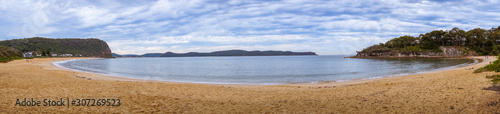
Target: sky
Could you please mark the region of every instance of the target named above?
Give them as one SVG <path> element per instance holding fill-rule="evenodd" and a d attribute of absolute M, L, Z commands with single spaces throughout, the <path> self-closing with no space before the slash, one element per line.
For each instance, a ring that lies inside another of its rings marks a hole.
<path fill-rule="evenodd" d="M 36 37 L 59 38 L 97 38 L 106 41 L 114 53 L 123 54 L 163 53 L 168 51 L 175 52 L 205 52 L 234 49 L 253 50 L 313 51 L 321 55 L 352 55 L 368 46 L 385 42 L 393 38 L 405 35 L 415 36 L 434 30 L 448 30 L 456 27 L 466 30 L 477 28 L 489 29 L 500 26 L 500 2 L 496 0 L 122 0 L 97 0 L 93 1 L 75 0 L 0 0 L 0 40 Z"/>

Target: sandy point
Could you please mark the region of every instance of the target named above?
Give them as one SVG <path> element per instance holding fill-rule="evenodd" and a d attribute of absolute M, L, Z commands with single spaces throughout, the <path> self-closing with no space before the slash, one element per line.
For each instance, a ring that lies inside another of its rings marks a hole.
<path fill-rule="evenodd" d="M 42 112 L 53 113 L 62 112 L 79 113 L 83 112 L 102 113 L 243 113 L 500 113 L 500 94 L 492 88 L 492 84 L 485 76 L 499 73 L 490 72 L 482 73 L 471 73 L 476 69 L 486 65 L 497 58 L 492 56 L 473 57 L 484 61 L 474 65 L 434 72 L 406 76 L 367 80 L 310 84 L 277 85 L 265 86 L 239 85 L 204 84 L 182 83 L 139 80 L 108 76 L 97 74 L 73 71 L 55 66 L 52 62 L 76 59 L 93 59 L 91 58 L 42 58 L 18 60 L 0 64 L 0 112 L 13 113 L 23 112 L 28 113 L 38 113 Z M 16 100 L 25 98 L 38 100 L 49 99 L 120 99 L 122 104 L 118 106 L 72 106 L 68 107 L 48 106 L 16 106 Z"/>

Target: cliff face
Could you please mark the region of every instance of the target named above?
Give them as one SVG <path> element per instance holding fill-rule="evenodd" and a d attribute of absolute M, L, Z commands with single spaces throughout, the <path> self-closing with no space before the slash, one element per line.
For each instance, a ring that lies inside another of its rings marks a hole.
<path fill-rule="evenodd" d="M 107 58 L 112 57 L 110 48 L 105 41 L 98 39 L 72 39 L 74 38 L 56 39 L 36 37 L 34 38 L 17 39 L 2 41 L 0 41 L 0 46 L 5 46 L 12 47 L 23 52 L 33 52 L 38 54 L 42 54 L 44 52 L 50 52 L 50 54 L 72 54 L 72 56 L 76 56 L 93 57 L 103 57 Z"/>
<path fill-rule="evenodd" d="M 356 56 L 357 57 L 460 57 L 476 55 L 477 54 L 473 51 L 463 51 L 465 50 L 458 47 L 444 47 L 442 46 L 438 48 L 443 51 L 441 52 L 426 52 L 416 51 L 402 52 L 398 50 L 393 51 L 381 52 L 370 52 L 372 53 L 358 52 Z"/>
<path fill-rule="evenodd" d="M 94 54 L 94 56 L 101 57 L 110 58 L 114 57 L 110 54 L 112 53 L 108 45 L 105 41 L 97 39 L 95 40 L 100 40 L 96 42 L 100 42 L 100 48 L 97 49 L 100 49 L 95 51 L 100 52 L 99 54 Z"/>

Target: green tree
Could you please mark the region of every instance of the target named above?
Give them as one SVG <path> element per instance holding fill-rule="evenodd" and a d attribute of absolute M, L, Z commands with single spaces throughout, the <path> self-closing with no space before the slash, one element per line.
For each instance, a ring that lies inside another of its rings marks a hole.
<path fill-rule="evenodd" d="M 466 42 L 465 35 L 466 32 L 465 31 L 460 29 L 456 27 L 452 28 L 454 29 L 448 31 L 447 36 L 448 36 L 448 40 L 453 40 L 451 41 L 452 45 L 457 46 L 465 46 L 465 40 Z"/>
<path fill-rule="evenodd" d="M 467 41 L 468 42 L 466 46 L 474 50 L 479 53 L 484 54 L 488 54 L 489 48 L 492 45 L 490 41 L 487 39 L 489 36 L 490 35 L 488 31 L 480 28 L 475 28 L 475 29 L 467 31 L 465 34 Z"/>
<path fill-rule="evenodd" d="M 385 43 L 385 46 L 387 46 L 391 48 L 406 48 L 407 46 L 411 46 L 416 45 L 417 41 L 416 43 L 417 39 L 415 37 L 406 35 L 404 36 L 400 36 L 402 37 L 392 39 Z"/>
<path fill-rule="evenodd" d="M 23 55 L 22 52 L 13 48 L 2 46 L 0 46 L 0 62 L 6 62 L 16 59 L 22 59 Z"/>
<path fill-rule="evenodd" d="M 489 34 L 490 34 L 488 38 L 488 39 L 492 44 L 493 45 L 499 45 L 500 43 L 500 25 L 499 28 L 493 28 L 489 30 Z"/>
<path fill-rule="evenodd" d="M 448 39 L 444 36 L 446 36 L 446 32 L 442 30 L 435 30 L 427 34 L 425 35 L 427 35 L 431 38 L 429 39 L 433 39 L 435 43 L 439 43 L 442 45 L 440 46 L 445 46 L 445 42 L 446 44 Z"/>
<path fill-rule="evenodd" d="M 427 34 L 420 34 L 418 38 L 419 44 L 418 44 L 420 48 L 425 49 L 437 49 L 439 45 L 440 44 L 435 42 L 437 41 L 431 37 L 430 33 L 425 33 Z"/>
<path fill-rule="evenodd" d="M 491 53 L 494 54 L 498 55 L 499 53 L 500 55 L 500 45 L 494 45 L 492 48 L 492 49 Z"/>
<path fill-rule="evenodd" d="M 42 52 L 41 56 L 47 56 L 47 54 L 45 50 L 46 49 L 42 49 L 42 50 L 41 54 Z"/>

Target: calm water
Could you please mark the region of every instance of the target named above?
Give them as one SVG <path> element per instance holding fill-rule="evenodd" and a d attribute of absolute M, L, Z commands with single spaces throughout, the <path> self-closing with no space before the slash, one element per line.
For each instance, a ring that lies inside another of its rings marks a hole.
<path fill-rule="evenodd" d="M 398 76 L 417 73 L 447 69 L 475 63 L 477 61 L 466 59 L 438 59 L 434 58 L 416 59 L 366 59 L 342 58 L 345 56 L 257 56 L 253 57 L 185 57 L 163 58 L 128 58 L 106 59 L 98 59 L 76 60 L 59 62 L 53 63 L 59 66 L 70 69 L 90 72 L 122 77 L 138 79 L 182 82 L 205 83 L 242 84 L 275 84 L 298 83 L 313 83 L 323 81 L 346 81 L 356 79 L 362 79 L 379 78 L 385 76 Z"/>

